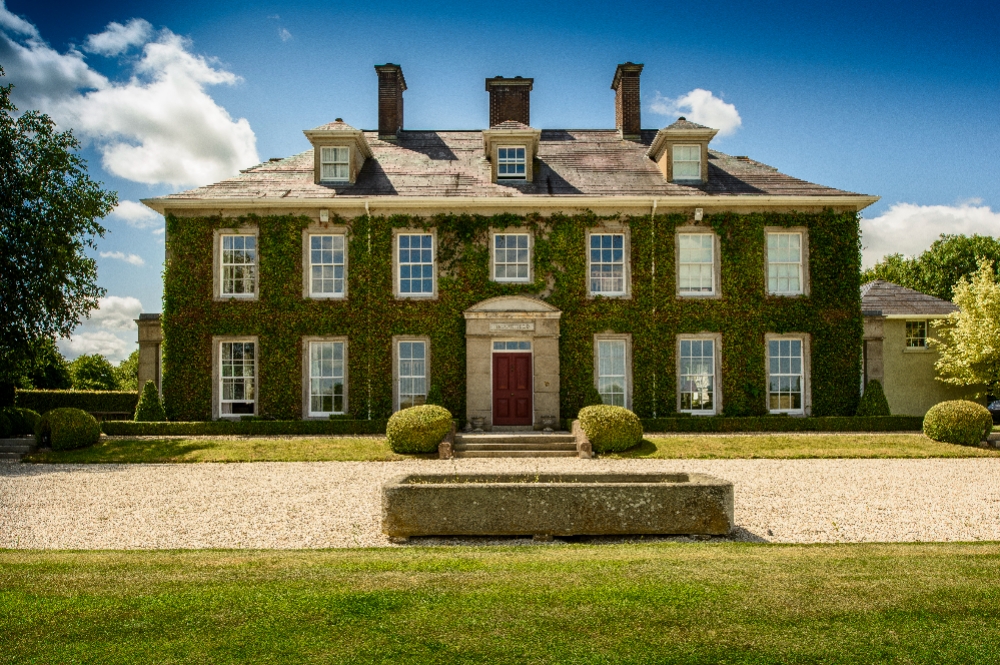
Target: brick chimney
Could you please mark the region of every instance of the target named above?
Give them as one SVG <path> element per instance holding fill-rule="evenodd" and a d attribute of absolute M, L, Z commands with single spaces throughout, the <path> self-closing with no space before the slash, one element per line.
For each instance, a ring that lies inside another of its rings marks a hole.
<path fill-rule="evenodd" d="M 486 78 L 486 90 L 490 93 L 489 112 L 489 126 L 493 127 L 505 121 L 515 121 L 530 126 L 530 92 L 533 86 L 533 79 L 520 77 L 508 78 L 498 76 L 494 78 Z"/>
<path fill-rule="evenodd" d="M 392 140 L 396 138 L 399 131 L 403 129 L 403 93 L 406 89 L 406 84 L 400 65 L 389 63 L 375 66 L 378 78 L 378 138 Z"/>
<path fill-rule="evenodd" d="M 616 126 L 623 139 L 636 139 L 640 138 L 641 124 L 640 93 L 640 75 L 644 65 L 630 62 L 618 64 L 611 87 L 616 92 L 615 103 Z"/>

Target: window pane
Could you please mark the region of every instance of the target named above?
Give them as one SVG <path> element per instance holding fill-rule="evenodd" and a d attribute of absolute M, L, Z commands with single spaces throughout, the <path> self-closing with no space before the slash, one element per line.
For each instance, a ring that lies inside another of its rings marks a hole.
<path fill-rule="evenodd" d="M 714 340 L 706 339 L 695 340 L 682 340 L 680 344 L 680 367 L 679 375 L 681 410 L 689 412 L 714 413 L 714 391 L 715 375 Z"/>
<path fill-rule="evenodd" d="M 802 339 L 782 339 L 780 340 L 770 340 L 768 344 L 769 366 L 768 388 L 769 392 L 768 402 L 770 411 L 797 412 L 802 410 L 803 372 Z"/>
<path fill-rule="evenodd" d="M 433 294 L 433 277 L 434 271 L 433 238 L 432 234 L 400 234 L 398 238 L 398 250 L 399 292 L 406 294 Z"/>
<path fill-rule="evenodd" d="M 625 294 L 624 267 L 624 234 L 591 234 L 591 244 L 590 289 L 591 294 L 620 295 Z"/>
<path fill-rule="evenodd" d="M 618 406 L 625 406 L 626 384 L 626 349 L 624 340 L 598 340 L 598 374 L 597 379 L 598 391 L 602 398 L 603 403 Z"/>

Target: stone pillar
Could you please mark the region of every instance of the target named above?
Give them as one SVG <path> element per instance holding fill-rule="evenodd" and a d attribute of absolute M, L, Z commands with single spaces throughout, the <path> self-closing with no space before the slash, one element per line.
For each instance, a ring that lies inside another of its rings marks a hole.
<path fill-rule="evenodd" d="M 864 319 L 864 331 L 863 336 L 864 342 L 864 374 L 863 381 L 866 385 L 868 381 L 878 380 L 885 388 L 883 351 L 884 329 L 885 317 L 866 315 Z"/>
<path fill-rule="evenodd" d="M 162 394 L 161 373 L 161 347 L 163 339 L 162 330 L 159 313 L 141 313 L 139 319 L 135 320 L 138 325 L 139 358 L 138 371 L 138 389 L 141 391 L 147 381 L 153 381 Z"/>

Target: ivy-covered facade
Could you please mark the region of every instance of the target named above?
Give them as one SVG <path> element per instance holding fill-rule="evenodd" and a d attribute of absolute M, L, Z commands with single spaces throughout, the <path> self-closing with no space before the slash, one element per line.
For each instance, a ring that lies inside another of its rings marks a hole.
<path fill-rule="evenodd" d="M 506 424 L 542 427 L 547 418 L 568 418 L 595 399 L 627 405 L 642 417 L 663 417 L 683 412 L 699 415 L 853 415 L 859 398 L 862 327 L 858 211 L 876 199 L 792 179 L 762 164 L 707 149 L 714 131 L 683 121 L 657 132 L 627 133 L 637 122 L 625 107 L 618 129 L 581 132 L 530 129 L 526 116 L 481 132 L 403 132 L 401 119 L 380 110 L 380 132 L 361 132 L 339 122 L 307 132 L 314 150 L 263 164 L 223 183 L 146 202 L 166 215 L 162 390 L 169 419 L 204 420 L 248 414 L 277 420 L 332 416 L 377 420 L 408 404 L 437 400 L 462 420 L 482 416 L 485 426 Z M 518 420 L 515 384 L 519 359 L 526 363 L 528 420 Z M 529 164 L 530 179 L 516 172 L 518 158 Z M 520 94 L 527 79 L 517 79 L 511 89 Z"/>

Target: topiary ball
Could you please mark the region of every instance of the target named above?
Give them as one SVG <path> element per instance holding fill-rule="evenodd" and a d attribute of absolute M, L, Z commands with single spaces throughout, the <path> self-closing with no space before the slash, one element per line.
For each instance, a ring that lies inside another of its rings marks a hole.
<path fill-rule="evenodd" d="M 868 381 L 856 412 L 857 417 L 868 417 L 891 416 L 890 410 L 881 382 L 875 379 Z"/>
<path fill-rule="evenodd" d="M 163 405 L 157 388 L 152 380 L 148 380 L 143 387 L 134 416 L 134 422 L 162 422 L 167 420 Z"/>
<path fill-rule="evenodd" d="M 40 418 L 36 431 L 36 440 L 40 446 L 49 446 L 54 450 L 68 450 L 90 446 L 98 442 L 101 432 L 98 421 L 85 411 L 74 408 L 58 408 L 47 412 Z"/>
<path fill-rule="evenodd" d="M 579 411 L 578 417 L 581 427 L 586 434 L 594 451 L 600 453 L 622 451 L 640 444 L 643 436 L 642 426 L 638 417 L 632 412 L 622 407 L 606 405 L 586 406 Z"/>
<path fill-rule="evenodd" d="M 16 436 L 22 436 L 33 435 L 40 416 L 36 411 L 21 407 L 11 407 L 3 410 L 3 412 L 10 421 L 11 431 L 11 435 Z"/>
<path fill-rule="evenodd" d="M 389 445 L 394 452 L 402 454 L 427 453 L 436 452 L 440 443 L 452 428 L 452 414 L 441 406 L 425 404 L 404 409 L 393 414 L 387 424 L 386 433 Z"/>
<path fill-rule="evenodd" d="M 933 440 L 962 445 L 977 445 L 988 437 L 993 428 L 992 417 L 988 409 L 981 405 L 967 400 L 944 401 L 934 406 L 926 413 L 923 423 L 923 433 Z"/>

